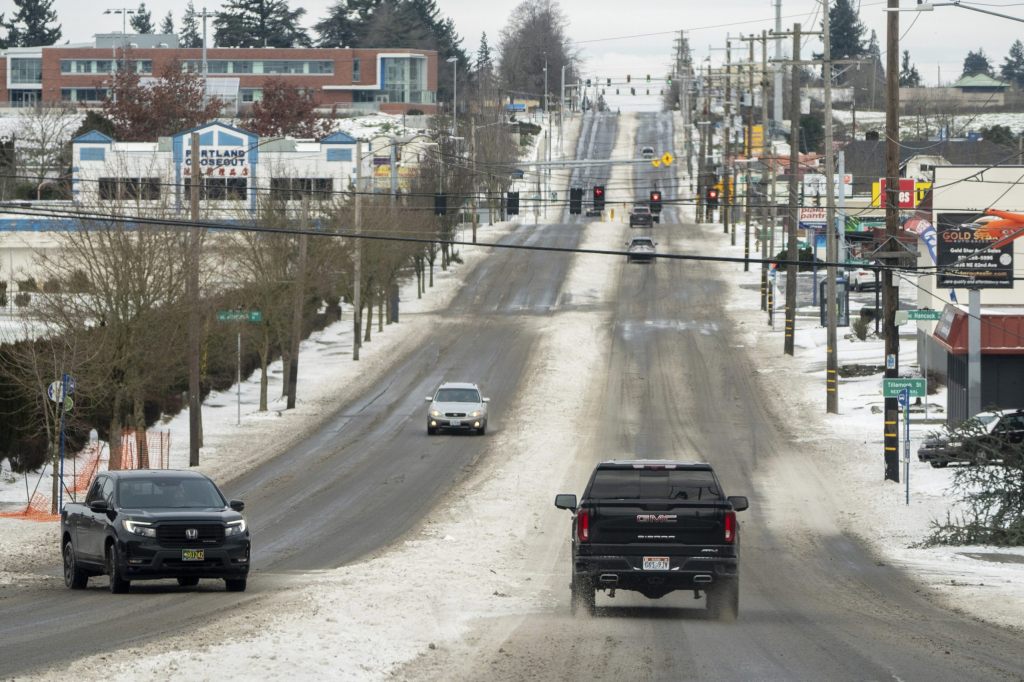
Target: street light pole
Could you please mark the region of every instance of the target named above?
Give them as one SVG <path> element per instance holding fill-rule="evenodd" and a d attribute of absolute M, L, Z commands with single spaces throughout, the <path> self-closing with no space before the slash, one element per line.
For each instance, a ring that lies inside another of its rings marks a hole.
<path fill-rule="evenodd" d="M 127 8 L 108 8 L 102 13 L 106 15 L 122 15 L 122 68 L 126 67 L 126 58 L 125 54 L 127 45 L 126 38 L 126 27 L 127 15 L 136 13 L 136 10 Z M 116 48 L 113 47 L 113 40 L 112 42 L 112 69 L 116 77 Z M 116 102 L 116 88 L 113 95 Z"/>
<path fill-rule="evenodd" d="M 895 242 L 899 228 L 898 190 L 899 186 L 899 92 L 898 80 L 899 66 L 899 13 L 899 0 L 888 0 L 887 33 L 887 49 L 886 146 L 886 228 L 887 242 Z M 898 306 L 898 294 L 893 282 L 893 268 L 886 268 L 883 272 L 883 297 L 884 319 L 883 330 L 886 360 L 885 378 L 895 378 L 899 376 L 898 354 L 899 350 L 898 329 L 896 325 L 896 310 Z M 884 480 L 900 481 L 899 467 L 898 408 L 897 398 L 884 398 L 884 459 L 885 469 Z"/>
<path fill-rule="evenodd" d="M 446 61 L 453 64 L 453 97 L 452 120 L 452 136 L 453 138 L 457 137 L 457 57 L 449 57 Z"/>

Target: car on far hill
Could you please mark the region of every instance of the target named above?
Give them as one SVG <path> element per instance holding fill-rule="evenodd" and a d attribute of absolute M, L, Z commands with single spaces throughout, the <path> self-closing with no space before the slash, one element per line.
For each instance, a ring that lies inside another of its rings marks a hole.
<path fill-rule="evenodd" d="M 432 396 L 427 396 L 426 401 L 430 403 L 427 421 L 427 434 L 432 435 L 443 429 L 472 431 L 480 435 L 484 435 L 487 427 L 489 398 L 483 397 L 478 386 L 472 383 L 447 382 L 442 384 Z"/>
<path fill-rule="evenodd" d="M 641 149 L 641 156 L 645 159 L 652 159 L 655 154 L 655 150 L 650 146 L 646 146 Z"/>
<path fill-rule="evenodd" d="M 629 223 L 630 227 L 653 227 L 653 216 L 649 207 L 644 205 L 634 205 L 629 216 Z"/>
<path fill-rule="evenodd" d="M 653 262 L 656 257 L 656 244 L 651 237 L 634 237 L 626 244 L 627 248 L 627 263 L 632 262 L 642 262 L 646 263 Z"/>

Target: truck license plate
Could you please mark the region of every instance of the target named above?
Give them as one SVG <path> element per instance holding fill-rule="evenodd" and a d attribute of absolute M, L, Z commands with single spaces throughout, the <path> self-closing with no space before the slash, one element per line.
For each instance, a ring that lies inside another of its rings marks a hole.
<path fill-rule="evenodd" d="M 201 549 L 182 549 L 182 561 L 205 561 L 205 550 Z"/>
<path fill-rule="evenodd" d="M 666 571 L 670 569 L 670 561 L 669 557 L 649 557 L 645 556 L 643 559 L 643 570 L 648 571 Z"/>

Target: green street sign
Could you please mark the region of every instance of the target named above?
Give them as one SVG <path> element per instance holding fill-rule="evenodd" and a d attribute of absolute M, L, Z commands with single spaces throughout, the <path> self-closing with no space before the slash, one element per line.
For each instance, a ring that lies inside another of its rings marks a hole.
<path fill-rule="evenodd" d="M 923 378 L 887 378 L 883 380 L 883 396 L 886 398 L 897 398 L 901 390 L 905 389 L 909 389 L 910 397 L 926 397 L 926 380 Z"/>
<path fill-rule="evenodd" d="M 908 310 L 907 313 L 908 320 L 915 321 L 921 320 L 934 321 L 941 319 L 941 311 L 926 309 L 919 309 L 917 310 Z"/>
<path fill-rule="evenodd" d="M 258 310 L 222 310 L 217 312 L 217 318 L 218 322 L 243 322 L 258 323 L 262 322 L 262 312 Z"/>

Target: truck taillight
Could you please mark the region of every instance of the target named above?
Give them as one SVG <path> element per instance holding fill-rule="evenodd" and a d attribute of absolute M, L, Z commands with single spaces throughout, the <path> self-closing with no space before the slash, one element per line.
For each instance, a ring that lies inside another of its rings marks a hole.
<path fill-rule="evenodd" d="M 590 538 L 590 531 L 589 527 L 590 523 L 590 512 L 587 510 L 580 510 L 577 515 L 576 523 L 577 537 L 580 542 L 588 542 Z"/>
<path fill-rule="evenodd" d="M 733 511 L 726 511 L 724 519 L 724 543 L 731 544 L 735 542 L 736 532 L 736 513 Z"/>

